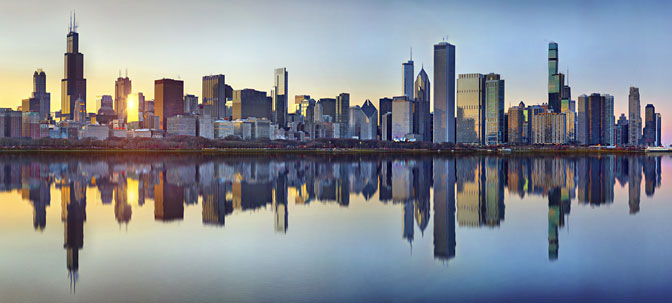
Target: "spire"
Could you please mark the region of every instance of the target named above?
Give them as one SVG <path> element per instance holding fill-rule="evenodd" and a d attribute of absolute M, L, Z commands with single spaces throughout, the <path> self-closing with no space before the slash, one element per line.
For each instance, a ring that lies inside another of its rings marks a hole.
<path fill-rule="evenodd" d="M 76 16 L 76 12 L 77 11 L 73 10 L 73 32 L 77 33 L 77 29 L 78 25 L 77 27 Z"/>

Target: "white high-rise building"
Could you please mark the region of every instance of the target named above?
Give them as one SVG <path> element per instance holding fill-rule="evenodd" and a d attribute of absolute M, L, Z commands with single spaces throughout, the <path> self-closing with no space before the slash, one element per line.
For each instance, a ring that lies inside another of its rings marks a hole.
<path fill-rule="evenodd" d="M 288 107 L 288 74 L 286 68 L 277 68 L 274 72 L 274 86 L 272 96 L 273 100 L 272 101 L 273 121 L 277 124 L 282 127 L 286 126 L 287 115 Z"/>

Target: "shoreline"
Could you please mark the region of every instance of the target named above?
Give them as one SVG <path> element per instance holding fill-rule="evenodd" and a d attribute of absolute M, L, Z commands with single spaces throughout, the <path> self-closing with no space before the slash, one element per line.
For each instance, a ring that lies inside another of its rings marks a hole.
<path fill-rule="evenodd" d="M 506 150 L 496 149 L 445 149 L 441 150 L 435 149 L 406 149 L 402 148 L 392 149 L 362 148 L 343 148 L 301 149 L 261 148 L 184 148 L 162 149 L 117 149 L 103 148 L 99 149 L 73 148 L 0 148 L 0 154 L 31 153 L 43 153 L 62 154 L 66 153 L 81 154 L 91 153 L 96 154 L 120 153 L 127 154 L 149 154 L 153 153 L 166 154 L 185 154 L 238 155 L 264 155 L 283 154 L 306 155 L 332 155 L 336 154 L 349 155 L 464 155 L 495 155 L 499 156 L 514 155 L 546 155 L 553 154 L 570 155 L 593 154 L 665 154 L 666 152 L 647 151 L 643 149 L 606 149 L 584 148 L 560 149 L 541 148 L 537 149 L 526 148 Z"/>

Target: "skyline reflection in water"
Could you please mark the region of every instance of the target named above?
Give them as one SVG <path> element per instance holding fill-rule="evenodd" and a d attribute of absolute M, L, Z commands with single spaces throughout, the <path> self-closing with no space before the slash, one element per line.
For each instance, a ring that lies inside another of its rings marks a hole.
<path fill-rule="evenodd" d="M 564 258 L 561 248 L 561 231 L 567 227 L 573 207 L 602 208 L 617 203 L 627 203 L 627 216 L 637 215 L 641 211 L 642 183 L 646 197 L 653 197 L 662 185 L 662 156 L 623 155 L 516 157 L 385 157 L 323 156 L 228 157 L 200 155 L 132 155 L 100 156 L 84 154 L 75 156 L 7 154 L 0 156 L 0 191 L 29 201 L 33 210 L 32 225 L 37 232 L 62 228 L 66 271 L 70 294 L 77 296 L 80 265 L 88 266 L 79 259 L 89 253 L 84 240 L 105 241 L 102 234 L 89 234 L 86 227 L 93 219 L 87 216 L 87 207 L 95 207 L 113 217 L 122 230 L 140 220 L 145 228 L 148 222 L 173 225 L 196 234 L 200 231 L 192 225 L 196 216 L 185 216 L 189 209 L 200 209 L 200 226 L 230 229 L 231 218 L 269 212 L 273 215 L 260 218 L 272 223 L 273 234 L 287 237 L 295 231 L 292 222 L 308 220 L 305 216 L 292 214 L 289 210 L 316 205 L 335 205 L 337 210 L 321 209 L 322 215 L 351 208 L 351 202 L 363 200 L 366 205 L 375 203 L 398 212 L 398 218 L 383 227 L 397 229 L 401 241 L 395 246 L 407 246 L 410 254 L 428 238 L 433 254 L 421 256 L 425 260 L 435 260 L 428 266 L 443 268 L 475 252 L 460 249 L 460 233 L 471 234 L 473 229 L 497 230 L 509 220 L 509 201 L 544 201 L 547 208 L 547 262 L 553 263 Z M 61 226 L 48 221 L 48 213 L 60 211 Z M 8 235 L 15 229 L 27 230 L 27 226 L 0 225 Z M 7 214 L 15 215 L 10 204 L 17 201 L 4 201 L 0 206 Z M 170 240 L 170 234 L 163 235 L 159 226 L 153 241 Z M 21 256 L 20 249 L 4 248 L 5 254 Z M 353 209 L 349 215 L 366 218 L 367 212 Z M 360 241 L 346 245 L 362 245 L 361 249 L 365 254 L 370 243 Z M 254 241 L 255 233 L 251 233 L 245 241 Z M 15 293 L 17 301 L 25 298 L 20 293 Z M 436 299 L 430 292 L 426 298 Z M 62 281 L 48 281 L 57 285 Z M 263 278 L 264 271 L 256 273 Z M 201 249 L 208 249 L 207 242 Z"/>

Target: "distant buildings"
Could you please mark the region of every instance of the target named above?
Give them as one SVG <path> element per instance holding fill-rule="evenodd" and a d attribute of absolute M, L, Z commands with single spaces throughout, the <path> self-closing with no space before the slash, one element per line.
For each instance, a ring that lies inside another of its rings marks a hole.
<path fill-rule="evenodd" d="M 457 143 L 476 144 L 480 145 L 484 143 L 484 117 L 485 95 L 485 76 L 477 73 L 471 74 L 460 74 L 457 80 L 457 106 L 456 129 L 456 137 Z"/>
<path fill-rule="evenodd" d="M 272 106 L 272 110 L 273 114 L 272 121 L 282 127 L 286 127 L 286 122 L 288 107 L 288 74 L 286 68 L 277 68 L 274 72 L 274 84 L 272 98 L 273 99 Z"/>
<path fill-rule="evenodd" d="M 273 116 L 272 107 L 272 99 L 266 95 L 266 92 L 258 91 L 251 89 L 245 89 L 241 90 L 235 90 L 233 93 L 233 120 L 245 119 L 253 117 L 258 118 L 263 118 L 271 120 Z"/>
<path fill-rule="evenodd" d="M 184 113 L 183 98 L 184 93 L 183 82 L 182 80 L 165 79 L 155 80 L 155 89 L 154 94 L 155 98 L 154 103 L 154 114 L 159 117 L 161 130 L 167 130 L 167 119 L 174 116 L 181 115 Z"/>
<path fill-rule="evenodd" d="M 635 87 L 630 87 L 629 92 L 628 105 L 629 111 L 628 115 L 629 125 L 629 132 L 628 145 L 632 146 L 636 146 L 640 144 L 642 133 L 642 127 L 641 112 L 640 99 L 639 88 Z"/>
<path fill-rule="evenodd" d="M 74 119 L 74 109 L 76 100 L 82 98 L 84 106 L 86 103 L 86 80 L 83 76 L 84 67 L 83 54 L 79 52 L 79 35 L 76 31 L 77 27 L 75 23 L 71 22 L 67 39 L 67 50 L 64 56 L 65 60 L 64 77 L 61 83 L 61 119 Z"/>
<path fill-rule="evenodd" d="M 433 143 L 439 143 L 447 142 L 455 144 L 455 46 L 446 42 L 442 42 L 434 46 L 434 100 L 433 123 Z"/>

